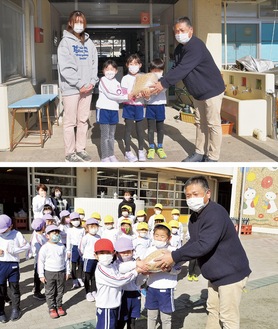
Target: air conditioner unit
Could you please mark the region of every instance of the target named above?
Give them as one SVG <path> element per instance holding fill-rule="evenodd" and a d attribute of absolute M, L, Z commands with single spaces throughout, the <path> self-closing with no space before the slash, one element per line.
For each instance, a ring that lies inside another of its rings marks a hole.
<path fill-rule="evenodd" d="M 61 93 L 59 88 L 57 84 L 42 84 L 41 87 L 41 94 L 57 94 L 58 96 L 58 103 L 56 103 L 54 109 L 50 108 L 50 116 L 54 116 L 54 124 L 55 122 L 58 126 L 59 125 L 59 121 L 63 110 L 62 99 Z"/>

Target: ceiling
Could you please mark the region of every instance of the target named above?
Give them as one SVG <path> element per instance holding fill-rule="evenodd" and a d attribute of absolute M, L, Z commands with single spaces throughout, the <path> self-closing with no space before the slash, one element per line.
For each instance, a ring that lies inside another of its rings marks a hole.
<path fill-rule="evenodd" d="M 116 1 L 76 0 L 48 0 L 52 5 L 60 13 L 62 24 L 66 23 L 70 13 L 75 10 L 79 10 L 83 12 L 87 19 L 87 24 L 105 25 L 118 24 L 140 24 L 140 16 L 141 12 L 150 12 L 150 0 L 127 1 L 121 0 Z M 153 24 L 159 23 L 160 17 L 163 12 L 177 2 L 179 0 L 152 0 Z"/>

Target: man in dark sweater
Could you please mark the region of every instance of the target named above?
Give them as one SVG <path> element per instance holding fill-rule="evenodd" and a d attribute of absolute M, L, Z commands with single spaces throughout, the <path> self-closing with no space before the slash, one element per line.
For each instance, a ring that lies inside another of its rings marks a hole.
<path fill-rule="evenodd" d="M 190 234 L 190 238 L 188 242 L 180 248 L 175 251 L 167 252 L 161 257 L 157 258 L 157 262 L 164 270 L 168 270 L 171 265 L 175 263 L 184 262 L 197 258 L 202 275 L 208 280 L 208 296 L 207 305 L 208 317 L 206 329 L 216 329 L 220 328 L 235 329 L 240 329 L 240 321 L 239 308 L 242 292 L 245 285 L 251 272 L 249 265 L 248 259 L 239 239 L 233 224 L 226 210 L 220 205 L 210 200 L 211 193 L 206 178 L 202 176 L 191 177 L 186 183 L 184 190 L 188 207 L 193 211 L 190 217 L 188 228 Z"/>
<path fill-rule="evenodd" d="M 174 65 L 155 86 L 154 92 L 157 93 L 170 86 L 175 84 L 182 80 L 189 93 L 193 98 L 194 107 L 196 111 L 195 118 L 196 131 L 195 152 L 182 161 L 187 162 L 215 162 L 219 160 L 222 137 L 221 118 L 220 113 L 225 87 L 221 74 L 205 44 L 199 39 L 193 35 L 193 28 L 188 17 L 182 17 L 177 20 L 174 27 L 175 38 L 179 43 L 174 52 Z"/>
<path fill-rule="evenodd" d="M 118 217 L 119 219 L 122 215 L 122 206 L 127 205 L 131 207 L 132 211 L 131 215 L 135 215 L 135 211 L 136 207 L 135 203 L 133 199 L 130 191 L 125 191 L 124 193 L 123 200 L 118 206 Z"/>

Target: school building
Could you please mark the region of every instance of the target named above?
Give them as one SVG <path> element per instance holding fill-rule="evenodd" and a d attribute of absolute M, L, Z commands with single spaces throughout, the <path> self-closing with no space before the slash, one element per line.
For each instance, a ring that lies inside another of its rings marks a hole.
<path fill-rule="evenodd" d="M 154 205 L 160 202 L 163 206 L 163 214 L 167 220 L 171 220 L 171 210 L 176 207 L 181 213 L 181 221 L 186 224 L 190 213 L 185 200 L 183 189 L 184 184 L 187 179 L 196 175 L 204 175 L 208 180 L 211 191 L 211 199 L 223 205 L 233 218 L 238 218 L 248 219 L 254 232 L 278 233 L 278 167 L 272 167 L 203 167 L 196 166 L 180 167 L 132 167 L 79 167 L 75 168 L 69 167 L 12 167 L 0 168 L 0 179 L 1 183 L 0 196 L 0 211 L 18 219 L 19 227 L 24 228 L 30 227 L 32 216 L 32 199 L 36 194 L 36 185 L 43 182 L 48 188 L 49 193 L 54 186 L 62 187 L 63 195 L 69 202 L 72 208 L 84 207 L 87 219 L 95 210 L 103 216 L 110 214 L 117 218 L 117 207 L 121 200 L 125 190 L 130 190 L 138 206 L 137 210 L 144 209 L 150 217 L 153 212 Z M 25 220 L 21 221 L 23 212 Z"/>

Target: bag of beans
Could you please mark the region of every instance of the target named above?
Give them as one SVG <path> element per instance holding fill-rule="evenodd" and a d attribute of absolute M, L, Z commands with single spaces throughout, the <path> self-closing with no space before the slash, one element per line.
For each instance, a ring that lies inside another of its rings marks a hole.
<path fill-rule="evenodd" d="M 137 95 L 144 91 L 149 91 L 151 95 L 152 93 L 152 91 L 150 87 L 155 84 L 158 80 L 157 76 L 153 73 L 148 73 L 144 74 L 138 74 L 136 77 L 136 78 L 135 82 L 133 86 L 132 93 L 133 95 Z"/>
<path fill-rule="evenodd" d="M 157 262 L 153 260 L 160 257 L 163 253 L 163 249 L 158 249 L 149 254 L 144 260 L 149 267 L 149 272 L 160 272 L 162 271 L 160 267 L 157 266 Z"/>

